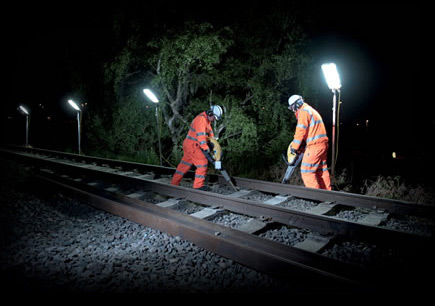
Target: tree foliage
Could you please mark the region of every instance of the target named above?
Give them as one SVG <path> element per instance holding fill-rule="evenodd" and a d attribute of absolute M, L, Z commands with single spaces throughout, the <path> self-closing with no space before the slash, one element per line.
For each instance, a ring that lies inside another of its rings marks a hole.
<path fill-rule="evenodd" d="M 210 79 L 210 75 L 220 61 L 220 57 L 225 52 L 232 42 L 224 37 L 228 29 L 224 29 L 216 31 L 210 24 L 206 23 L 198 24 L 188 23 L 181 33 L 169 31 L 164 37 L 159 37 L 151 41 L 148 46 L 154 50 L 153 55 L 150 59 L 155 75 L 153 83 L 159 90 L 161 98 L 162 111 L 170 133 L 173 144 L 173 152 L 177 159 L 180 157 L 177 148 L 185 134 L 191 119 L 188 113 L 185 113 L 185 109 L 190 103 L 200 89 L 206 89 Z"/>
<path fill-rule="evenodd" d="M 150 87 L 157 93 L 164 123 L 161 122 L 164 157 L 175 165 L 181 157 L 181 145 L 191 121 L 197 114 L 207 109 L 212 104 L 220 104 L 227 110 L 223 119 L 213 127 L 225 152 L 225 165 L 238 173 L 248 173 L 253 169 L 266 168 L 279 161 L 280 153 L 285 151 L 291 139 L 294 126 L 294 116 L 286 109 L 288 96 L 296 92 L 309 97 L 314 92 L 309 80 L 312 70 L 311 58 L 306 51 L 306 39 L 298 21 L 299 15 L 272 9 L 265 13 L 263 20 L 253 23 L 248 21 L 253 17 L 248 13 L 226 26 L 219 26 L 204 22 L 187 22 L 181 27 L 168 27 L 152 37 L 142 35 L 140 25 L 130 26 L 133 30 L 104 65 L 105 107 L 94 118 L 90 128 L 94 134 L 94 138 L 103 137 L 108 150 L 131 156 L 139 152 L 155 152 L 157 148 L 154 109 L 141 92 L 143 88 Z"/>

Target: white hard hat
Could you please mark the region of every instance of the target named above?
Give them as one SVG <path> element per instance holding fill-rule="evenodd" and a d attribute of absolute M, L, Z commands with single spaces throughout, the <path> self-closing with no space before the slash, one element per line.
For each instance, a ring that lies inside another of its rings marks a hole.
<path fill-rule="evenodd" d="M 295 103 L 299 101 L 300 99 L 300 102 L 303 102 L 303 100 L 302 96 L 298 95 L 293 95 L 289 98 L 288 102 L 290 107 Z"/>
<path fill-rule="evenodd" d="M 211 108 L 212 114 L 215 116 L 216 120 L 220 120 L 222 118 L 223 114 L 223 110 L 221 106 L 217 105 L 213 105 Z"/>

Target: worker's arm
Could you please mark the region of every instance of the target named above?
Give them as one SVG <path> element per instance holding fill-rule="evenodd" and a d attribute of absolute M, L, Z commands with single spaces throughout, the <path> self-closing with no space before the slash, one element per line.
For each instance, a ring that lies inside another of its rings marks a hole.
<path fill-rule="evenodd" d="M 197 139 L 201 149 L 204 151 L 210 150 L 209 146 L 207 144 L 207 123 L 206 118 L 201 117 L 198 119 L 198 123 L 195 125 L 196 135 Z"/>
<path fill-rule="evenodd" d="M 310 122 L 309 121 L 309 113 L 305 111 L 300 111 L 294 136 L 291 146 L 292 149 L 297 152 L 301 150 L 301 146 L 306 139 L 308 134 L 308 130 Z"/>
<path fill-rule="evenodd" d="M 210 129 L 208 135 L 210 138 L 214 138 L 214 133 L 212 129 Z"/>

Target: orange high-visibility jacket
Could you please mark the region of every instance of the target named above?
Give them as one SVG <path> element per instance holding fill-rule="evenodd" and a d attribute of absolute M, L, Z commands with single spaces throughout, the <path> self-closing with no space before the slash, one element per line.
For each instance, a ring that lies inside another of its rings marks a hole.
<path fill-rule="evenodd" d="M 191 141 L 194 143 L 198 143 L 202 150 L 208 150 L 209 148 L 207 144 L 207 136 L 214 138 L 214 134 L 209 120 L 205 111 L 194 118 L 189 128 L 188 135 L 187 133 L 186 141 Z"/>
<path fill-rule="evenodd" d="M 291 146 L 294 150 L 298 151 L 302 143 L 305 142 L 307 147 L 308 146 L 319 143 L 328 142 L 328 139 L 325 127 L 321 116 L 316 110 L 306 103 L 303 103 L 302 107 L 295 113 L 297 120 L 297 124 L 294 136 L 294 140 L 292 141 Z"/>

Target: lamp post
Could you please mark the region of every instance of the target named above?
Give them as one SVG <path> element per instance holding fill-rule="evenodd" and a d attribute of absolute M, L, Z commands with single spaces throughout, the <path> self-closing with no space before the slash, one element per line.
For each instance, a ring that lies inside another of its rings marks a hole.
<path fill-rule="evenodd" d="M 340 93 L 341 83 L 340 79 L 335 63 L 326 63 L 321 66 L 323 73 L 329 88 L 333 91 L 333 106 L 332 110 L 333 112 L 332 135 L 332 156 L 331 175 L 333 179 L 335 171 L 336 153 L 335 154 L 336 147 L 336 123 L 337 107 L 336 109 L 337 101 L 337 92 Z"/>
<path fill-rule="evenodd" d="M 68 102 L 77 112 L 78 131 L 78 154 L 81 154 L 81 139 L 80 122 L 80 114 L 81 110 L 77 104 L 72 100 L 68 100 Z"/>
<path fill-rule="evenodd" d="M 159 110 L 159 101 L 152 91 L 148 89 L 144 89 L 143 91 L 146 96 L 154 103 L 156 104 L 156 114 L 157 130 L 158 134 L 159 152 L 160 164 L 162 167 L 162 159 L 161 146 L 160 133 Z"/>
<path fill-rule="evenodd" d="M 29 112 L 24 106 L 20 105 L 19 107 L 22 112 L 26 117 L 26 137 L 25 146 L 27 147 L 29 146 L 28 139 L 29 122 L 29 118 L 30 114 Z"/>

